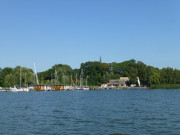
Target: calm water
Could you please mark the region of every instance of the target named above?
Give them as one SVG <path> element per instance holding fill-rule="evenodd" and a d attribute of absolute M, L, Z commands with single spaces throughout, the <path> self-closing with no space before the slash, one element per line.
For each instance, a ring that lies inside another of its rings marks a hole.
<path fill-rule="evenodd" d="M 71 134 L 84 135 L 104 135 L 108 134 L 127 135 L 180 135 L 180 90 L 103 90 L 97 91 L 70 91 L 48 92 L 21 92 L 17 93 L 9 92 L 0 92 L 0 134 L 5 135 L 45 135 L 45 134 L 52 135 L 60 135 L 58 134 L 67 135 Z"/>

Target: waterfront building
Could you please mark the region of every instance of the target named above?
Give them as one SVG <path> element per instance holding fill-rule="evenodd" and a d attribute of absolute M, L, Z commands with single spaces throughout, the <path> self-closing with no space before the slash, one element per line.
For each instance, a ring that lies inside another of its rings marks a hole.
<path fill-rule="evenodd" d="M 112 86 L 119 87 L 126 87 L 127 85 L 126 84 L 129 80 L 129 78 L 127 77 L 120 77 L 120 79 L 112 79 L 108 82 L 111 83 Z"/>
<path fill-rule="evenodd" d="M 111 86 L 118 87 L 127 87 L 127 83 L 130 81 L 129 77 L 120 77 L 120 79 L 112 79 L 108 82 L 111 83 Z M 140 80 L 138 76 L 137 78 L 137 83 L 139 87 L 140 85 Z M 137 85 L 135 84 L 130 85 L 133 87 L 134 87 Z"/>

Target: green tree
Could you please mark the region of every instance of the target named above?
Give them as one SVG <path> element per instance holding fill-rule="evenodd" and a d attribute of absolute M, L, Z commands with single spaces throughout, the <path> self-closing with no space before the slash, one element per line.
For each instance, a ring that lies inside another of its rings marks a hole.
<path fill-rule="evenodd" d="M 10 73 L 11 74 L 7 74 L 5 78 L 5 86 L 7 87 L 11 87 L 15 85 L 16 85 L 15 78 L 15 76 L 14 75 Z"/>
<path fill-rule="evenodd" d="M 84 79 L 87 75 L 89 78 L 89 84 L 92 85 L 99 85 L 101 84 L 103 79 L 102 80 L 103 76 L 103 67 L 101 63 L 99 62 L 85 62 L 87 63 L 82 63 L 81 66 L 80 70 L 81 70 L 83 69 L 84 73 L 84 77 L 83 75 Z"/>
<path fill-rule="evenodd" d="M 156 85 L 160 85 L 160 77 L 159 73 L 155 72 L 149 77 L 149 82 L 150 86 L 154 84 Z"/>
<path fill-rule="evenodd" d="M 34 82 L 34 77 L 33 79 L 34 74 L 33 70 L 25 67 L 16 66 L 18 67 L 15 67 L 12 74 L 14 75 L 14 77 L 16 85 L 20 85 L 20 69 L 21 71 L 21 85 L 28 86 L 26 85 L 30 85 L 34 83 L 33 80 Z"/>
<path fill-rule="evenodd" d="M 0 84 L 2 87 L 6 87 L 5 81 L 5 77 L 9 74 L 11 74 L 13 71 L 13 69 L 8 67 L 6 67 L 2 70 L 1 68 L 0 77 Z"/>
<path fill-rule="evenodd" d="M 46 71 L 38 73 L 39 79 L 40 77 L 40 82 L 51 84 L 53 81 L 53 84 L 69 84 L 67 85 L 71 84 L 71 75 L 74 81 L 75 77 L 75 73 L 73 69 L 68 65 L 57 64 L 55 65 L 50 69 Z"/>
<path fill-rule="evenodd" d="M 137 63 L 138 76 L 140 79 L 142 85 L 147 85 L 147 67 L 143 62 L 139 61 Z"/>
<path fill-rule="evenodd" d="M 133 67 L 130 69 L 130 74 L 129 79 L 130 77 L 130 81 L 132 84 L 136 84 L 137 82 L 137 80 L 138 70 Z"/>

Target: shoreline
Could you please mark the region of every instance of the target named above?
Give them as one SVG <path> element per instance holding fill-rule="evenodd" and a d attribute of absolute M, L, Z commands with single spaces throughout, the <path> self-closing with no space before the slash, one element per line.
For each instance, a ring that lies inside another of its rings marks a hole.
<path fill-rule="evenodd" d="M 166 90 L 171 89 L 180 89 L 180 88 L 158 88 L 154 89 L 149 87 L 120 87 L 106 88 L 92 87 L 91 86 L 89 90 L 77 90 L 71 89 L 73 90 L 37 90 L 23 91 L 16 91 L 19 92 L 38 92 L 42 91 L 40 92 L 55 91 L 88 91 L 91 90 L 89 91 L 94 90 L 157 90 L 162 89 Z M 6 90 L 0 90 L 0 92 L 12 92 L 14 91 Z"/>
<path fill-rule="evenodd" d="M 151 89 L 148 87 L 114 87 L 106 88 L 94 87 L 90 87 L 90 90 L 123 90 L 128 89 L 126 90 L 131 89 Z"/>

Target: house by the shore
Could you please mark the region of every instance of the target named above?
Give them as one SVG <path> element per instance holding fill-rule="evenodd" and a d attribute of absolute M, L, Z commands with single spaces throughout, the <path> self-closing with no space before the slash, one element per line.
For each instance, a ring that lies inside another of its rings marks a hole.
<path fill-rule="evenodd" d="M 108 82 L 112 85 L 110 86 L 117 87 L 127 87 L 127 82 L 129 81 L 129 77 L 120 77 L 120 79 L 112 79 Z"/>

